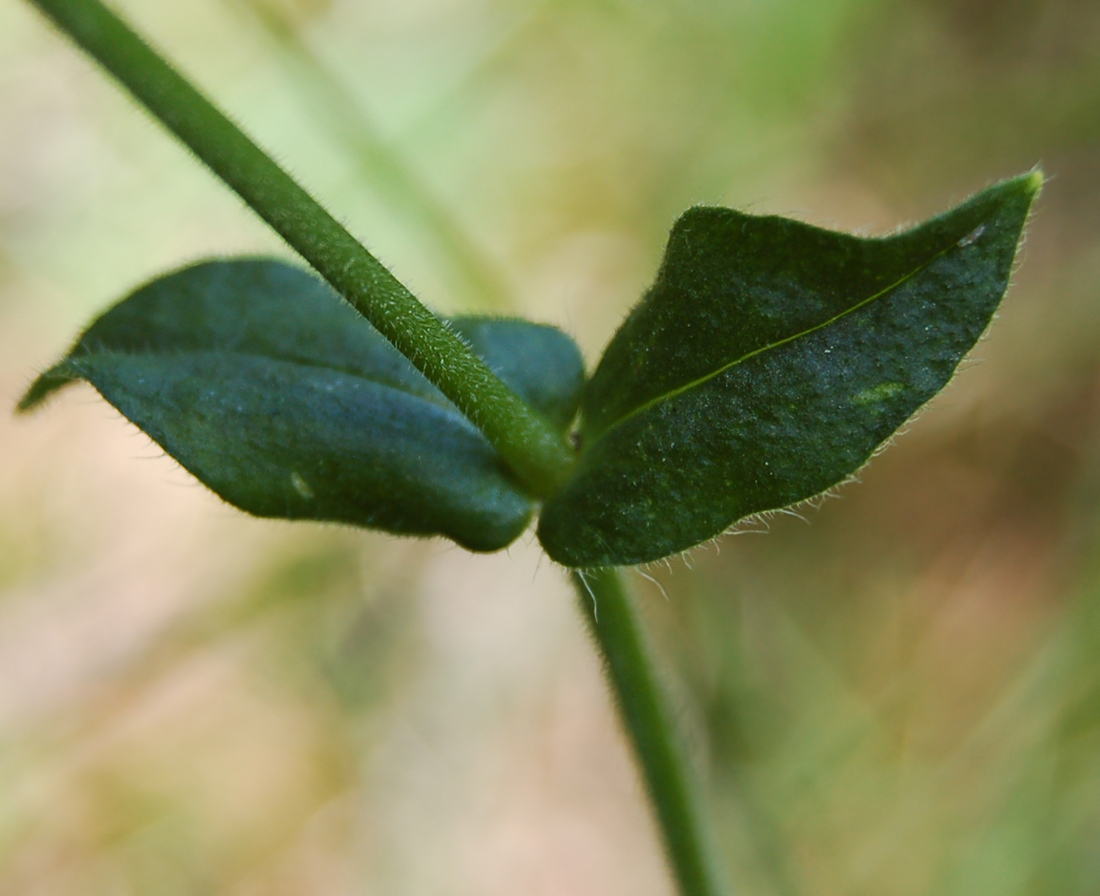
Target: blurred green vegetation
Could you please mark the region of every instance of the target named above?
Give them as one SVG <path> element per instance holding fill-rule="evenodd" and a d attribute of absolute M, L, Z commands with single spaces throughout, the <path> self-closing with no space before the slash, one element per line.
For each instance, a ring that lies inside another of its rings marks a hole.
<path fill-rule="evenodd" d="M 726 0 L 411 0 L 202 0 L 188 5 L 126 0 L 117 6 L 296 173 L 428 302 L 441 310 L 506 309 L 565 326 L 593 359 L 653 275 L 670 222 L 691 203 L 718 203 L 877 233 L 942 210 L 989 182 L 1041 163 L 1049 177 L 1002 315 L 956 382 L 839 497 L 703 548 L 637 580 L 740 892 L 760 896 L 1100 893 L 1100 6 L 1089 0 Z M 16 894 L 671 893 L 645 807 L 566 588 L 529 543 L 490 558 L 331 527 L 256 522 L 219 505 L 87 391 L 74 391 L 32 420 L 0 419 L 0 892 Z M 205 255 L 288 250 L 26 6 L 13 0 L 0 6 L 0 392 L 10 403 L 95 312 L 153 274 Z"/>

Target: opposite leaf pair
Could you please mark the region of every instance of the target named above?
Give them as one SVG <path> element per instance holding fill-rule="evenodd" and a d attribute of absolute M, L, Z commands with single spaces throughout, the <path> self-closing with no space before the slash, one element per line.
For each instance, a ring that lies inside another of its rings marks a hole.
<path fill-rule="evenodd" d="M 997 184 L 953 211 L 885 240 L 853 237 L 774 217 L 752 217 L 729 209 L 692 208 L 676 224 L 656 283 L 619 329 L 587 385 L 581 355 L 569 337 L 554 328 L 512 319 L 456 318 L 450 323 L 505 383 L 563 432 L 581 410 L 578 463 L 563 488 L 544 503 L 537 532 L 550 557 L 572 568 L 621 565 L 652 561 L 713 538 L 742 517 L 805 500 L 850 477 L 897 428 L 942 387 L 987 326 L 1007 286 L 1019 238 L 1042 176 L 1033 173 Z M 204 263 L 166 276 L 138 290 L 95 321 L 65 358 L 35 381 L 19 406 L 25 411 L 71 380 L 85 379 L 191 472 L 230 503 L 259 516 L 340 521 L 403 534 L 442 534 L 473 550 L 497 550 L 511 543 L 527 526 L 535 506 L 482 435 L 401 355 L 319 279 L 278 261 L 246 259 Z"/>

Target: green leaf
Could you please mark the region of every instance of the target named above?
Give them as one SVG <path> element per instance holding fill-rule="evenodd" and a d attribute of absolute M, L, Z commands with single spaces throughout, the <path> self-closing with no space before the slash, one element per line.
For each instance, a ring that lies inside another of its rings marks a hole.
<path fill-rule="evenodd" d="M 646 563 L 703 543 L 746 516 L 804 501 L 851 477 L 908 418 L 947 384 L 960 360 L 985 331 L 1006 288 L 1029 207 L 1043 180 L 1037 172 L 999 183 L 951 211 L 899 235 L 870 239 L 835 233 L 779 217 L 756 217 L 721 208 L 692 208 L 675 224 L 657 281 L 614 336 L 582 397 L 582 457 L 565 487 L 544 506 L 538 538 L 553 559 L 572 568 Z"/>
<path fill-rule="evenodd" d="M 18 407 L 27 411 L 68 382 L 83 378 L 199 479 L 227 501 L 257 516 L 336 521 L 408 534 L 443 534 L 474 550 L 496 550 L 512 542 L 526 527 L 534 506 L 485 439 L 440 392 L 331 289 L 313 275 L 275 260 L 245 259 L 201 263 L 156 280 L 133 293 L 94 322 L 67 356 L 33 384 Z M 450 323 L 519 395 L 563 429 L 574 417 L 584 379 L 583 361 L 573 341 L 555 328 L 512 319 L 458 318 Z"/>

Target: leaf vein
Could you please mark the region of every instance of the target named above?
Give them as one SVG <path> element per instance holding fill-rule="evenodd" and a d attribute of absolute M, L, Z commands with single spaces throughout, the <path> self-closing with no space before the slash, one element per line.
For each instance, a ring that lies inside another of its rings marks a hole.
<path fill-rule="evenodd" d="M 850 306 L 836 315 L 806 329 L 753 350 L 688 383 L 655 397 L 633 409 L 604 430 L 592 444 L 596 444 L 631 419 L 644 413 L 652 408 L 704 384 L 752 358 L 814 333 L 831 325 L 901 287 L 948 253 L 957 244 L 951 244 L 914 269 L 870 296 Z"/>

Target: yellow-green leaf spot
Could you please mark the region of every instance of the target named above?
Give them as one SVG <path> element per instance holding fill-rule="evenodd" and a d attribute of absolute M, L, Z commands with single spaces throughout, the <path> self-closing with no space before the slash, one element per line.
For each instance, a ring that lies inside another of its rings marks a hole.
<path fill-rule="evenodd" d="M 853 404 L 860 405 L 874 404 L 887 401 L 905 390 L 905 384 L 898 382 L 883 382 L 874 387 L 862 390 L 853 396 L 851 400 Z"/>

